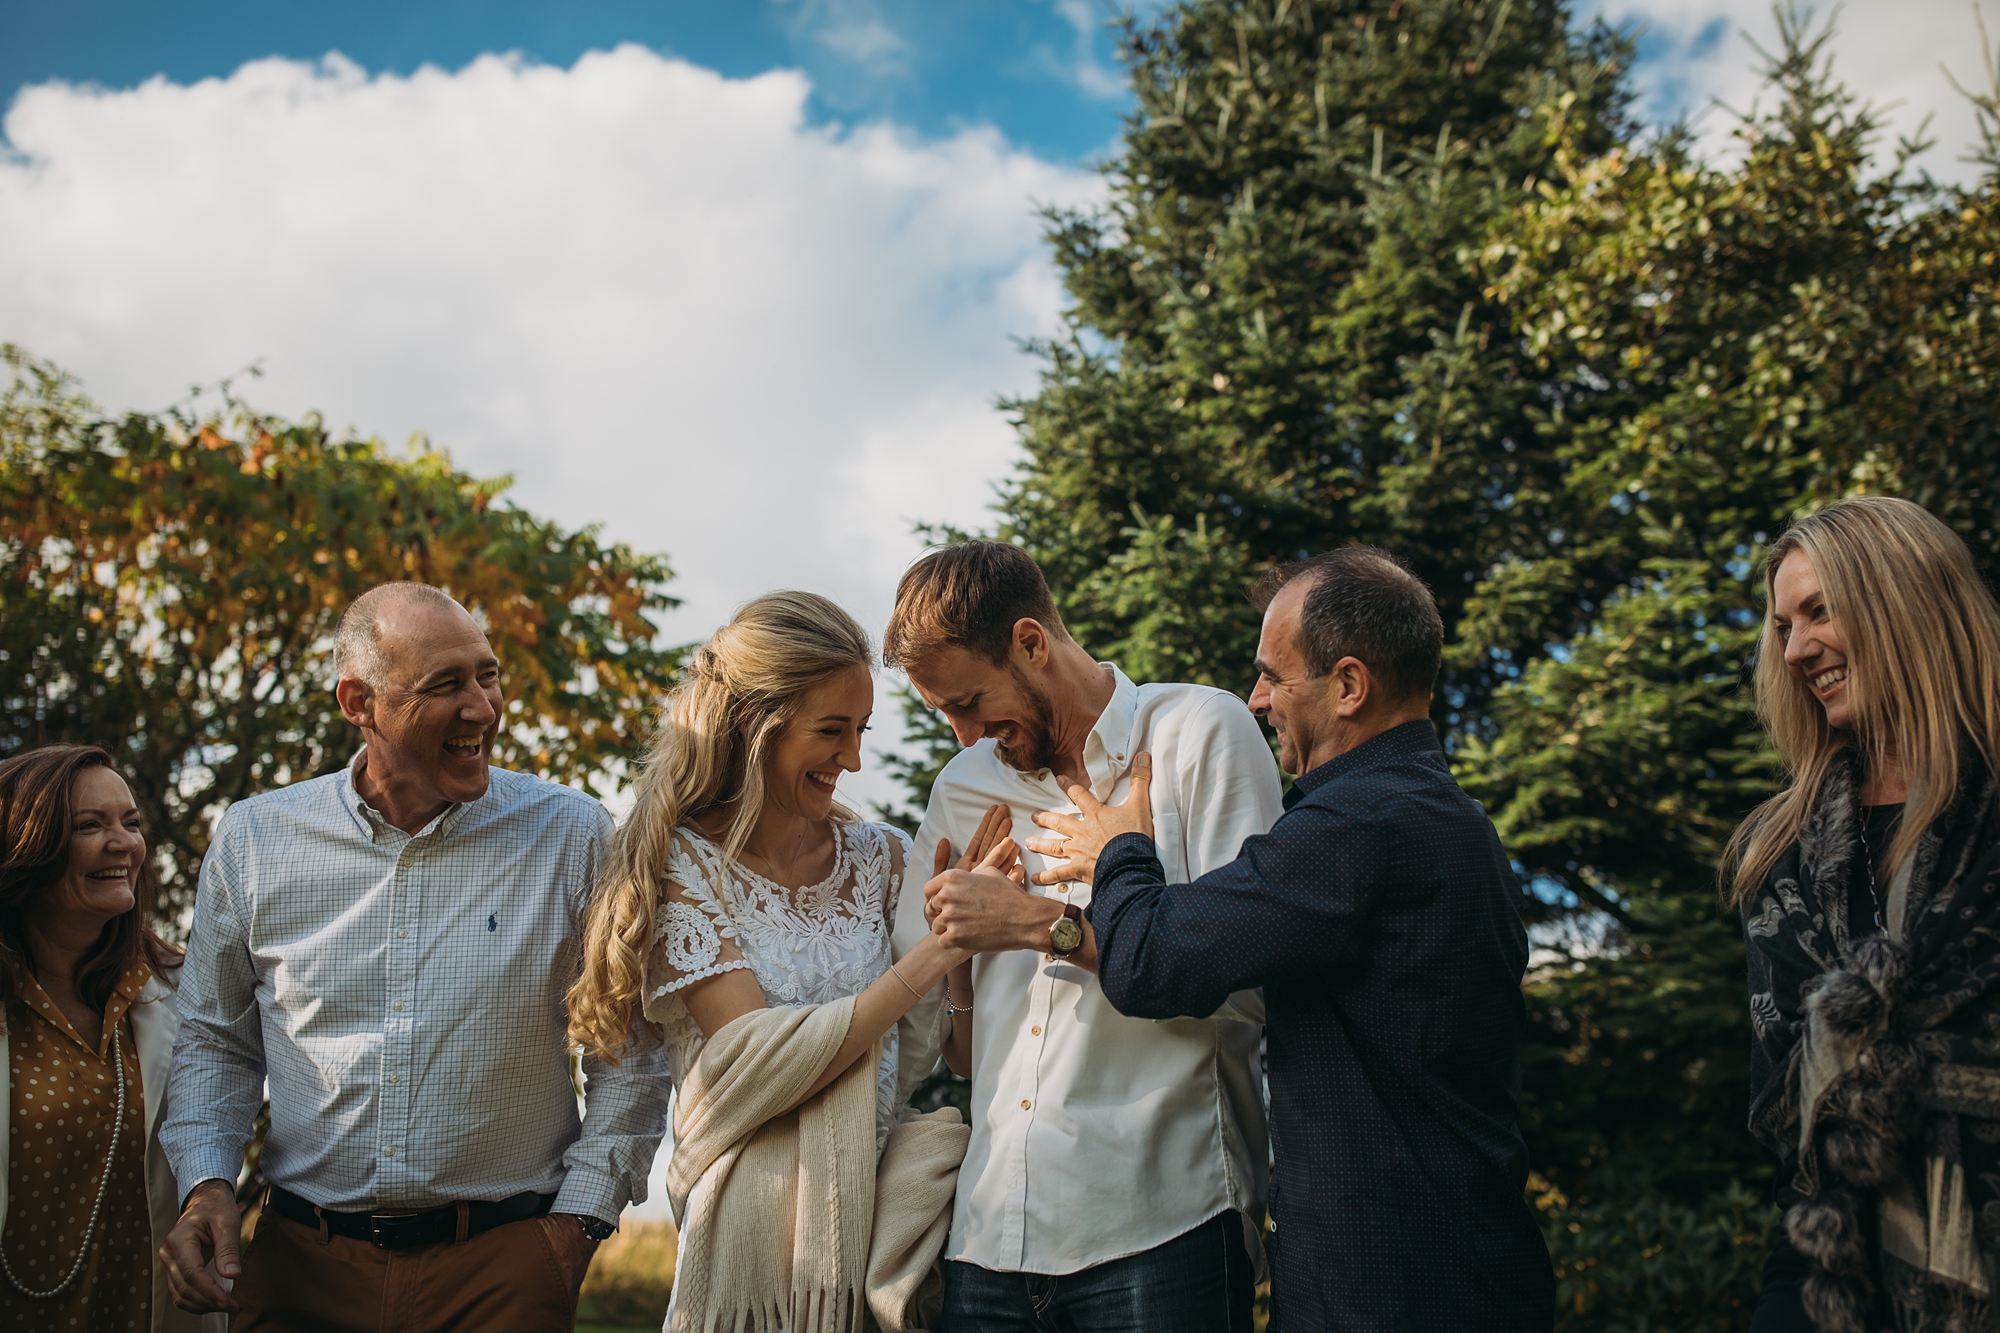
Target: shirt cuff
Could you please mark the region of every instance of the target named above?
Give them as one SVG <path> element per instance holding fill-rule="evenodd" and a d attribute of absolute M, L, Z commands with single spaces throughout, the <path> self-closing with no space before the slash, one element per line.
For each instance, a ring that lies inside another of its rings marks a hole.
<path fill-rule="evenodd" d="M 243 1153 L 228 1154 L 217 1151 L 201 1151 L 184 1163 L 175 1178 L 183 1202 L 202 1184 L 210 1180 L 222 1180 L 234 1191 L 242 1170 Z"/>
<path fill-rule="evenodd" d="M 1157 848 L 1152 838 L 1144 833 L 1125 833 L 1117 836 L 1108 843 L 1100 854 L 1093 876 L 1093 888 L 1107 884 L 1122 871 L 1135 868 L 1152 868 L 1160 878 L 1164 879 L 1164 870 L 1158 858 Z"/>
<path fill-rule="evenodd" d="M 619 1222 L 625 1200 L 620 1197 L 622 1192 L 612 1179 L 586 1167 L 572 1167 L 566 1175 L 551 1211 L 593 1217 L 616 1226 Z"/>

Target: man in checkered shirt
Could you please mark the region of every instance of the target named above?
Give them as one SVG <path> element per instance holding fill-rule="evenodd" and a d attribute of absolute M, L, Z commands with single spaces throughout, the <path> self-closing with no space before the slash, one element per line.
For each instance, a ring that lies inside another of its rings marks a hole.
<path fill-rule="evenodd" d="M 579 965 L 579 924 L 612 824 L 599 803 L 569 788 L 488 765 L 504 707 L 497 660 L 477 622 L 444 592 L 405 582 L 368 591 L 342 617 L 335 650 L 336 700 L 365 743 L 346 770 L 236 803 L 225 813 L 201 871 L 162 1141 L 187 1203 L 161 1254 L 178 1305 L 193 1312 L 228 1311 L 237 1330 L 567 1329 L 591 1254 L 644 1186 L 664 1125 L 666 1075 L 657 1044 L 640 1035 L 615 1069 L 587 1059 L 588 1114 L 580 1123 L 569 1072 L 563 996 Z M 260 1164 L 271 1185 L 253 1244 L 239 1255 L 235 1181 L 267 1077 L 272 1116 Z"/>

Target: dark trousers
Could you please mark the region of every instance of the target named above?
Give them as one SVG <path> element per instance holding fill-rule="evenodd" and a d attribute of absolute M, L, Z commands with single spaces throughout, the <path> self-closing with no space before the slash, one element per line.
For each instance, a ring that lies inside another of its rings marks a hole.
<path fill-rule="evenodd" d="M 956 1260 L 946 1264 L 942 1333 L 1251 1333 L 1253 1278 L 1240 1215 L 1231 1211 L 1150 1250 L 1062 1276 L 997 1272 Z"/>
<path fill-rule="evenodd" d="M 508 1223 L 465 1240 L 391 1251 L 357 1238 L 329 1236 L 266 1210 L 258 1221 L 255 1237 L 242 1257 L 243 1273 L 233 1289 L 242 1311 L 231 1320 L 232 1333 L 563 1333 L 574 1328 L 577 1276 L 565 1271 L 547 1229 L 572 1222 L 543 1217 Z"/>

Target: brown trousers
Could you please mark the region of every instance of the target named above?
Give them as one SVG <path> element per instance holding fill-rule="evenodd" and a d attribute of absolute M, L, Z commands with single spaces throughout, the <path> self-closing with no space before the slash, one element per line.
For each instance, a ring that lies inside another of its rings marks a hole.
<path fill-rule="evenodd" d="M 265 1210 L 257 1222 L 255 1237 L 242 1257 L 242 1275 L 233 1288 L 242 1311 L 231 1320 L 232 1333 L 548 1333 L 569 1333 L 574 1327 L 576 1282 L 565 1270 L 547 1229 L 559 1223 L 545 1216 L 506 1224 L 458 1242 L 389 1251 L 361 1239 L 328 1235 Z"/>

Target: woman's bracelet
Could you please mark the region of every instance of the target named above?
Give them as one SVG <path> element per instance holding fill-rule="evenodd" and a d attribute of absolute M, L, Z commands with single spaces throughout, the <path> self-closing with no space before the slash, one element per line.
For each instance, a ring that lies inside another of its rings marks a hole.
<path fill-rule="evenodd" d="M 944 987 L 948 1014 L 954 1016 L 961 1014 L 968 1014 L 972 1012 L 974 1007 L 971 1003 L 963 1007 L 956 1006 L 951 995 L 948 978 Z"/>
<path fill-rule="evenodd" d="M 892 961 L 888 969 L 910 992 L 916 999 L 920 1000 L 924 997 L 915 987 L 905 979 Z M 949 1001 L 947 992 L 947 1001 Z"/>

